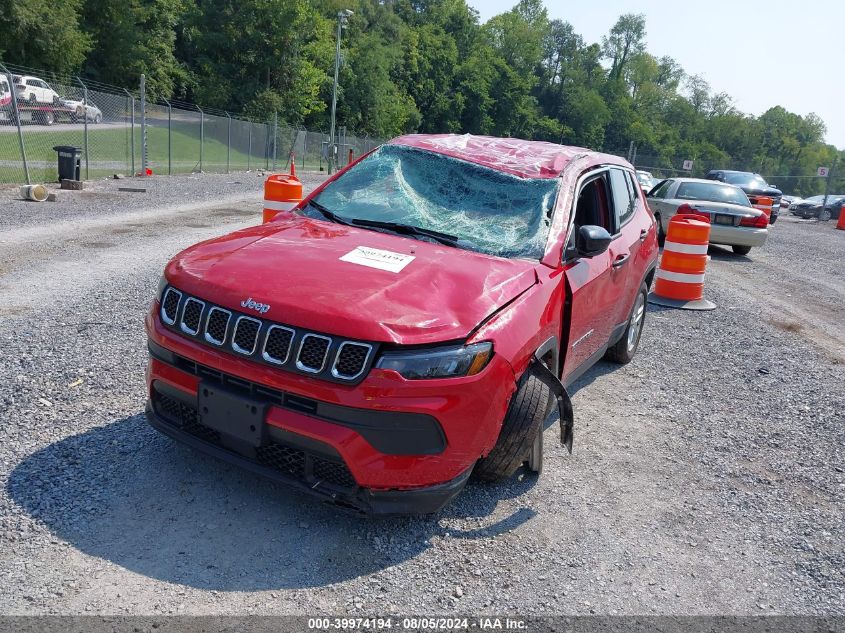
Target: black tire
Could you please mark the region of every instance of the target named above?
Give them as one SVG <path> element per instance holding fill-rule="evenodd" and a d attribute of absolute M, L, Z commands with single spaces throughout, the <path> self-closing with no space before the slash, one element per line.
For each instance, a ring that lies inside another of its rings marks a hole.
<path fill-rule="evenodd" d="M 666 236 L 663 230 L 661 220 L 659 214 L 655 214 L 655 218 L 657 223 L 656 227 L 658 244 L 662 247 L 665 244 Z"/>
<path fill-rule="evenodd" d="M 55 121 L 55 115 L 51 112 L 48 111 L 43 114 L 42 119 L 43 124 L 47 126 L 52 126 Z"/>
<path fill-rule="evenodd" d="M 530 372 L 526 372 L 509 406 L 496 444 L 489 454 L 476 463 L 473 473 L 474 478 L 484 481 L 497 481 L 511 476 L 526 460 L 538 433 L 542 433 L 543 425 L 551 396 L 548 387 Z"/>
<path fill-rule="evenodd" d="M 622 336 L 613 346 L 609 347 L 604 357 L 607 360 L 620 364 L 627 364 L 632 360 L 638 348 L 645 320 L 648 292 L 648 288 L 644 282 L 640 287 L 629 316 L 628 323 Z"/>
<path fill-rule="evenodd" d="M 100 124 L 102 121 L 102 117 L 100 114 L 96 114 L 93 120 L 94 125 L 95 124 Z"/>
<path fill-rule="evenodd" d="M 832 215 L 831 210 L 826 208 L 821 210 L 818 217 L 819 221 L 823 221 L 826 222 L 830 220 Z"/>
<path fill-rule="evenodd" d="M 733 252 L 738 255 L 747 255 L 751 250 L 752 246 L 747 246 L 733 245 L 732 248 Z"/>
<path fill-rule="evenodd" d="M 29 100 L 30 104 L 35 104 L 36 102 L 36 97 L 34 93 L 31 93 L 29 97 Z"/>

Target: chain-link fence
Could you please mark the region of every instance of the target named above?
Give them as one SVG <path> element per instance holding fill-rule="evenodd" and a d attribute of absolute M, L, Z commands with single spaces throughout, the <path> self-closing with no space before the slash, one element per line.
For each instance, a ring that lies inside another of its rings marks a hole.
<path fill-rule="evenodd" d="M 845 193 L 845 164 L 821 165 L 817 167 L 833 167 L 821 175 L 814 165 L 798 165 L 783 161 L 764 158 L 755 160 L 737 159 L 726 155 L 706 156 L 670 156 L 639 153 L 633 144 L 627 148 L 605 149 L 606 153 L 626 158 L 639 170 L 647 171 L 657 180 L 672 177 L 704 178 L 710 170 L 733 170 L 760 174 L 771 185 L 783 191 L 786 195 L 801 196 L 823 195 L 826 190 L 832 198 Z"/>
<path fill-rule="evenodd" d="M 81 179 L 143 173 L 144 168 L 155 174 L 289 169 L 290 157 L 295 154 L 297 170 L 324 171 L 328 168 L 330 139 L 327 133 L 284 125 L 274 117 L 269 121 L 257 121 L 181 102 L 148 102 L 141 90 L 127 90 L 76 77 L 68 77 L 9 64 L 0 64 L 0 182 L 15 183 L 50 182 L 58 179 L 56 146 L 73 146 L 81 151 Z M 350 136 L 341 128 L 338 138 L 337 166 L 341 167 L 384 141 Z"/>

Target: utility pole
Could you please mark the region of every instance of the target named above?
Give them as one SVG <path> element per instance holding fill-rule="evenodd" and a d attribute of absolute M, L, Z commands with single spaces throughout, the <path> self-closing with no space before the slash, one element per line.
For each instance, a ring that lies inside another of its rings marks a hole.
<path fill-rule="evenodd" d="M 329 176 L 333 173 L 335 165 L 337 148 L 335 139 L 336 113 L 337 97 L 339 73 L 342 29 L 347 23 L 349 17 L 354 13 L 350 10 L 347 9 L 339 11 L 337 15 L 338 19 L 334 76 L 333 92 L 331 112 L 330 139 L 329 145 L 328 172 Z"/>
<path fill-rule="evenodd" d="M 140 103 L 141 125 L 141 169 L 142 177 L 147 177 L 147 172 L 148 159 L 147 150 L 147 139 L 146 116 L 146 103 L 145 74 L 140 74 Z"/>
<path fill-rule="evenodd" d="M 825 185 L 825 192 L 822 206 L 819 212 L 818 220 L 821 220 L 825 214 L 829 195 L 831 178 L 836 168 L 838 156 L 835 156 L 832 164 L 827 174 Z M 830 218 L 826 218 L 822 221 L 826 221 Z"/>

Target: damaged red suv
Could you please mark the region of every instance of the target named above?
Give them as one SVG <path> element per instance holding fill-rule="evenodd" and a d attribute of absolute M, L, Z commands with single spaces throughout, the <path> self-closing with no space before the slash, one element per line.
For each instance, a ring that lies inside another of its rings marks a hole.
<path fill-rule="evenodd" d="M 555 406 L 559 412 L 562 442 L 572 451 L 573 412 L 565 387 L 602 357 L 625 364 L 636 352 L 643 327 L 647 292 L 658 257 L 655 226 L 631 165 L 618 157 L 549 143 L 462 135 L 409 135 L 383 145 L 327 181 L 290 212 L 283 212 L 271 222 L 195 245 L 169 262 L 146 322 L 149 350 L 147 419 L 156 429 L 189 445 L 342 506 L 369 514 L 436 512 L 459 493 L 471 475 L 487 481 L 507 477 L 522 466 L 539 473 L 542 465 L 543 423 Z"/>

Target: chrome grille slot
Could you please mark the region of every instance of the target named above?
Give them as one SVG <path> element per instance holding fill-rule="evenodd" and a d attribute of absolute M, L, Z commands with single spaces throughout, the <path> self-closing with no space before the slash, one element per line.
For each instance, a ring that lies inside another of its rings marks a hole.
<path fill-rule="evenodd" d="M 163 322 L 169 325 L 174 325 L 178 314 L 178 309 L 182 294 L 181 292 L 171 287 L 167 289 L 161 305 L 161 317 Z"/>
<path fill-rule="evenodd" d="M 302 337 L 298 352 L 296 363 L 297 368 L 303 371 L 311 373 L 319 373 L 324 369 L 328 350 L 331 343 L 331 338 L 315 334 L 308 334 Z"/>
<path fill-rule="evenodd" d="M 372 345 L 345 341 L 339 347 L 331 372 L 334 377 L 349 380 L 355 379 L 364 371 L 370 354 L 372 350 Z"/>
<path fill-rule="evenodd" d="M 247 355 L 252 355 L 256 350 L 258 334 L 261 326 L 261 322 L 254 318 L 243 316 L 239 316 L 235 325 L 232 343 L 232 348 L 237 352 Z"/>
<path fill-rule="evenodd" d="M 159 316 L 160 321 L 169 329 L 198 342 L 218 348 L 222 351 L 248 357 L 255 361 L 289 372 L 308 375 L 327 381 L 351 384 L 357 384 L 368 373 L 380 344 L 334 337 L 262 319 L 217 305 L 168 286 L 162 295 Z"/>
<path fill-rule="evenodd" d="M 262 355 L 265 360 L 272 363 L 281 365 L 286 363 L 289 359 L 291 344 L 295 333 L 292 329 L 276 325 L 272 325 L 268 330 L 263 349 Z"/>
<path fill-rule="evenodd" d="M 202 314 L 205 304 L 201 301 L 190 296 L 185 302 L 182 313 L 182 318 L 180 328 L 185 332 L 193 336 L 199 332 Z"/>
<path fill-rule="evenodd" d="M 231 315 L 230 311 L 217 307 L 212 307 L 208 314 L 204 336 L 205 340 L 215 345 L 220 346 L 224 344 Z"/>

